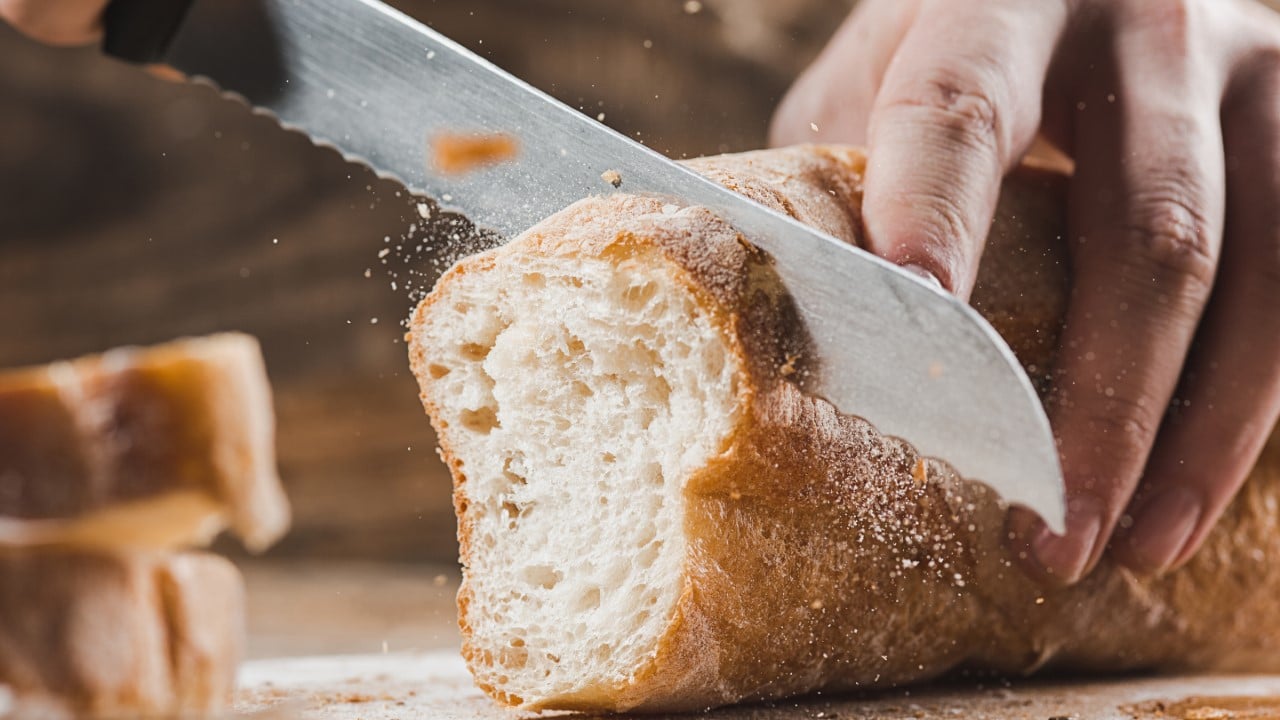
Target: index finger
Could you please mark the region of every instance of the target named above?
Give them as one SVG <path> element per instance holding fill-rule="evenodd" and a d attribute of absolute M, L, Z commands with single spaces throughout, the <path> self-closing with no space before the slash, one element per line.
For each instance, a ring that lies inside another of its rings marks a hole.
<path fill-rule="evenodd" d="M 1052 56 L 1066 22 L 1066 9 L 1061 3 L 996 0 L 980 3 L 935 2 L 926 3 L 890 64 L 869 118 L 869 151 L 864 198 L 864 213 L 870 250 L 897 264 L 918 266 L 935 276 L 944 286 L 964 299 L 971 292 L 982 247 L 989 229 L 1002 178 L 1031 144 L 1039 124 L 1043 85 Z"/>
<path fill-rule="evenodd" d="M 61 0 L 54 2 L 47 0 L 0 0 L 0 18 L 28 36 L 50 45 L 87 45 L 97 41 L 102 31 L 101 16 L 109 0 Z"/>

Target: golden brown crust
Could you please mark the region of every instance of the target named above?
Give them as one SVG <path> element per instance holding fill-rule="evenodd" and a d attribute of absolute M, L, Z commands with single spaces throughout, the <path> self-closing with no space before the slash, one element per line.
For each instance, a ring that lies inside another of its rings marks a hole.
<path fill-rule="evenodd" d="M 912 448 L 798 390 L 794 354 L 804 341 L 765 265 L 710 213 L 676 223 L 652 214 L 652 201 L 613 195 L 579 202 L 498 251 L 462 263 L 443 279 L 489 270 L 509 254 L 565 255 L 600 253 L 624 240 L 631 252 L 654 251 L 655 262 L 673 263 L 700 290 L 707 308 L 741 354 L 744 413 L 731 439 L 733 448 L 688 480 L 685 493 L 686 585 L 653 660 L 624 685 L 535 703 L 540 708 L 673 710 L 805 692 L 900 684 L 966 667 L 1021 673 L 1052 665 L 1094 672 L 1140 669 L 1280 670 L 1280 570 L 1265 561 L 1280 551 L 1275 505 L 1280 494 L 1280 438 L 1274 435 L 1246 485 L 1206 544 L 1186 567 L 1161 579 L 1139 579 L 1107 562 L 1076 588 L 1041 588 L 1015 568 L 1002 540 L 1003 510 L 983 487 L 957 480 L 944 464 L 918 457 Z M 1007 182 L 972 302 L 1006 338 L 1041 387 L 1053 358 L 1069 287 L 1062 233 L 1062 177 L 1025 169 Z M 801 147 L 698 160 L 691 164 L 725 185 L 853 243 L 861 243 L 861 153 L 847 148 Z M 461 469 L 445 444 L 444 454 L 455 472 L 463 563 L 471 551 Z M 470 596 L 465 585 L 460 595 L 461 625 L 467 639 Z M 463 649 L 474 664 L 482 653 L 466 640 Z M 421 350 L 412 342 L 415 372 L 422 374 Z M 523 702 L 485 688 L 506 703 Z M 417 311 L 429 312 L 431 297 Z"/>
<path fill-rule="evenodd" d="M 5 687 L 17 703 L 16 717 L 31 713 L 102 717 L 130 717 L 206 713 L 229 707 L 237 665 L 243 650 L 244 616 L 243 584 L 237 570 L 225 559 L 206 554 L 155 555 L 138 553 L 127 555 L 73 551 L 0 552 L 0 687 Z"/>
<path fill-rule="evenodd" d="M 207 514 L 222 515 L 252 549 L 262 549 L 278 538 L 289 524 L 288 506 L 275 471 L 273 416 L 270 391 L 257 342 L 247 335 L 227 334 L 174 342 L 146 349 L 122 348 L 101 355 L 0 374 L 0 517 L 7 517 L 6 530 L 17 528 L 13 520 L 60 520 L 33 526 L 51 537 L 79 532 L 71 521 L 93 522 L 97 513 L 146 504 L 179 492 L 208 498 Z M 133 542 L 127 531 L 100 537 L 98 544 Z M 184 506 L 198 515 L 197 502 Z M 0 544 L 15 533 L 0 533 Z"/>

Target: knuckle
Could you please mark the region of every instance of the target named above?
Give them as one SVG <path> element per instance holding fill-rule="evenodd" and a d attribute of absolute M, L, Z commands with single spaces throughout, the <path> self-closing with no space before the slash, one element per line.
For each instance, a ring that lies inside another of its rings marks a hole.
<path fill-rule="evenodd" d="M 1176 51 L 1185 51 L 1191 47 L 1193 36 L 1198 26 L 1203 3 L 1196 0 L 1162 0 L 1158 2 L 1150 2 L 1146 0 L 1130 0 L 1126 4 L 1131 19 L 1135 24 L 1145 28 L 1159 37 L 1167 50 Z"/>
<path fill-rule="evenodd" d="M 978 79 L 962 77 L 960 73 L 943 72 L 921 80 L 908 91 L 888 102 L 890 107 L 901 107 L 925 111 L 929 116 L 929 122 L 947 131 L 952 140 L 968 146 L 996 150 L 1004 127 L 1001 106 L 990 86 L 995 84 Z"/>
<path fill-rule="evenodd" d="M 1089 402 L 1086 407 L 1077 407 L 1070 415 L 1074 449 L 1070 455 L 1078 490 L 1106 499 L 1115 499 L 1131 486 L 1136 477 L 1129 476 L 1138 471 L 1133 467 L 1133 459 L 1145 457 L 1157 433 L 1161 415 L 1139 400 L 1125 400 L 1117 396 L 1108 398 L 1103 402 Z"/>
<path fill-rule="evenodd" d="M 1125 398 L 1118 395 L 1111 395 L 1104 402 L 1092 403 L 1083 416 L 1084 426 L 1098 441 L 1099 451 L 1116 450 L 1127 452 L 1133 449 L 1144 447 L 1157 432 L 1160 414 L 1152 409 L 1153 402 L 1145 398 Z"/>
<path fill-rule="evenodd" d="M 1188 292 L 1206 292 L 1212 285 L 1216 268 L 1214 242 L 1207 217 L 1197 204 L 1188 200 L 1181 193 L 1157 193 L 1135 199 L 1133 223 L 1126 229 L 1130 240 L 1126 249 L 1130 265 L 1137 265 L 1136 269 L 1159 287 Z"/>

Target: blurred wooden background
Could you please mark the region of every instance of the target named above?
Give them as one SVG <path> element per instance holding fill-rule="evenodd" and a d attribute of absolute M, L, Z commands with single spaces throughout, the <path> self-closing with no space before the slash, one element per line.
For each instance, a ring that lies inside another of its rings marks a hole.
<path fill-rule="evenodd" d="M 450 561 L 456 554 L 449 484 L 407 368 L 400 323 L 412 307 L 405 281 L 409 270 L 430 271 L 426 255 L 393 255 L 385 265 L 377 253 L 420 220 L 403 190 L 197 86 L 165 82 L 87 51 L 39 47 L 0 25 L 0 367 L 36 363 L 117 346 L 231 329 L 253 332 L 262 342 L 277 397 L 280 467 L 297 514 L 294 530 L 274 555 Z M 762 147 L 771 107 L 849 9 L 848 0 L 650 0 L 624 3 L 587 0 L 405 0 L 394 3 L 542 89 L 675 157 Z"/>

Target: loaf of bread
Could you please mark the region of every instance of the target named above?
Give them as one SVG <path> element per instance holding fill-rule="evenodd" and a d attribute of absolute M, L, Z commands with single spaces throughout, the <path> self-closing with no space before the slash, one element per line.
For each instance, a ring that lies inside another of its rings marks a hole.
<path fill-rule="evenodd" d="M 275 470 L 274 421 L 270 391 L 257 341 L 247 335 L 228 333 L 144 348 L 119 348 L 101 355 L 0 373 L 0 544 L 12 546 L 161 547 L 201 544 L 228 524 L 251 549 L 263 549 L 277 539 L 289 525 L 289 508 Z"/>
<path fill-rule="evenodd" d="M 1043 588 L 1019 572 L 1002 541 L 1004 510 L 983 486 L 958 479 L 946 465 L 803 392 L 804 377 L 815 361 L 768 261 L 714 213 L 650 198 L 618 194 L 581 200 L 502 247 L 464 260 L 446 274 L 412 317 L 408 352 L 452 476 L 465 578 L 458 597 L 464 654 L 479 686 L 503 703 L 528 709 L 669 710 L 704 708 L 742 700 L 910 683 L 962 668 L 1024 673 L 1051 667 L 1097 672 L 1142 669 L 1280 670 L 1280 439 L 1273 435 L 1248 482 L 1204 547 L 1185 568 L 1158 579 L 1140 579 L 1108 562 L 1073 589 Z M 1063 236 L 1062 176 L 1027 168 L 1007 181 L 973 298 L 1041 386 L 1051 363 L 1069 289 Z M 840 147 L 799 147 L 693 161 L 693 166 L 726 186 L 852 243 L 860 243 L 861 153 Z"/>
<path fill-rule="evenodd" d="M 210 554 L 129 553 L 45 550 L 33 553 L 0 551 L 0 695 L 0 717 L 122 717 L 193 715 L 229 707 L 244 637 L 244 598 L 242 577 L 230 562 Z"/>

